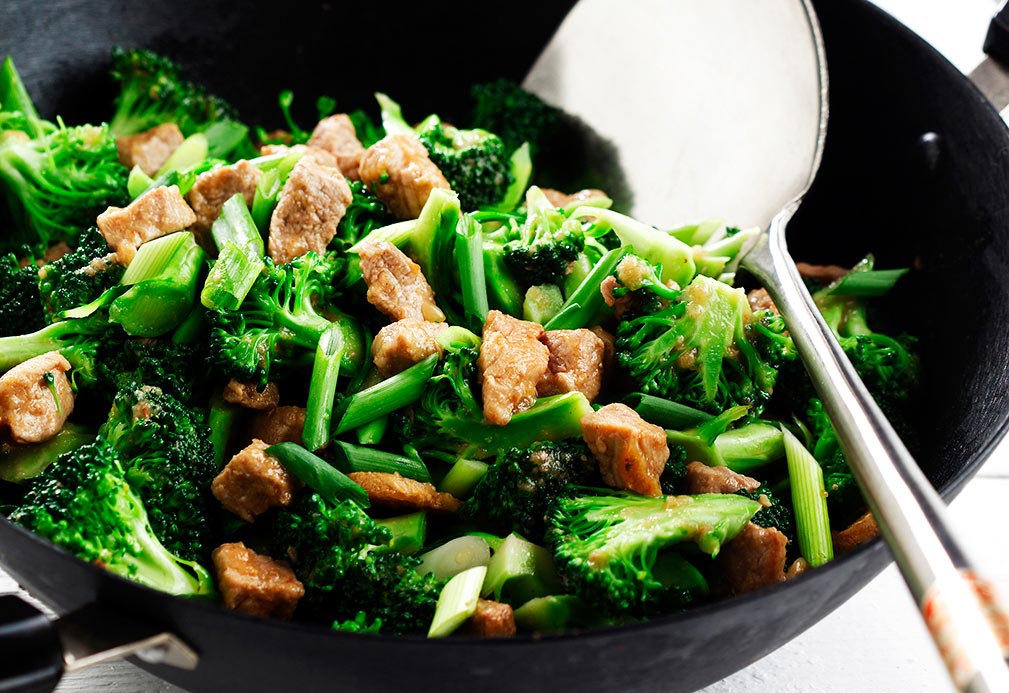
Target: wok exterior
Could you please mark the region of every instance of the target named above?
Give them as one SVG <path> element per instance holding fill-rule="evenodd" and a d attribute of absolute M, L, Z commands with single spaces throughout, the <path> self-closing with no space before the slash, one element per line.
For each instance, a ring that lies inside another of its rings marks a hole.
<path fill-rule="evenodd" d="M 851 263 L 872 249 L 883 267 L 913 264 L 920 269 L 892 317 L 920 335 L 925 379 L 915 433 L 917 456 L 929 477 L 949 497 L 967 481 L 1005 431 L 1009 365 L 1009 141 L 1003 122 L 966 80 L 930 48 L 876 9 L 859 0 L 822 0 L 818 5 L 828 53 L 831 83 L 831 122 L 822 172 L 790 233 L 794 256 L 811 261 Z M 403 690 L 416 687 L 444 690 L 691 690 L 726 676 L 782 645 L 840 605 L 885 565 L 889 555 L 878 540 L 820 570 L 759 593 L 637 626 L 566 637 L 501 641 L 398 639 L 324 632 L 316 628 L 255 620 L 205 604 L 160 595 L 89 565 L 0 520 L 0 561 L 28 590 L 61 612 L 95 601 L 178 633 L 201 653 L 200 667 L 192 673 L 150 666 L 151 671 L 191 690 Z M 97 106 L 108 103 L 97 80 L 112 45 L 141 45 L 161 50 L 195 68 L 194 77 L 247 109 L 247 120 L 277 120 L 270 104 L 279 88 L 294 87 L 308 106 L 317 93 L 337 93 L 349 107 L 365 102 L 365 92 L 378 88 L 434 107 L 439 102 L 463 103 L 466 82 L 505 75 L 520 78 L 564 11 L 541 3 L 531 15 L 518 5 L 488 26 L 469 5 L 453 16 L 433 22 L 426 12 L 405 10 L 412 34 L 346 29 L 354 12 L 381 30 L 379 11 L 331 4 L 310 9 L 293 2 L 275 19 L 259 5 L 187 1 L 166 6 L 53 0 L 46 4 L 7 0 L 0 44 L 14 55 L 44 113 L 99 119 L 108 115 Z M 458 56 L 460 35 L 473 36 L 467 24 L 503 37 L 500 46 L 488 44 Z M 541 20 L 523 42 L 508 43 L 508 31 L 524 31 L 533 15 Z M 409 59 L 420 52 L 433 61 Z"/>

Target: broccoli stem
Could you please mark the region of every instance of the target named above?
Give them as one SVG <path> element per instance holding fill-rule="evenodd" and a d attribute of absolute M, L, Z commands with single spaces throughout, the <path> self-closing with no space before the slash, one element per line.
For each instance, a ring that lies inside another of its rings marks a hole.
<path fill-rule="evenodd" d="M 18 111 L 24 115 L 28 128 L 27 132 L 33 138 L 41 137 L 44 133 L 43 125 L 32 100 L 17 70 L 11 57 L 7 56 L 0 67 L 0 107 L 4 111 L 9 112 Z"/>
<path fill-rule="evenodd" d="M 420 460 L 364 446 L 358 446 L 340 441 L 333 441 L 332 448 L 337 458 L 337 466 L 348 472 L 365 472 L 398 473 L 402 476 L 424 482 L 431 482 L 431 476 L 425 464 Z"/>
<path fill-rule="evenodd" d="M 581 419 L 593 411 L 590 403 L 582 393 L 577 391 L 538 399 L 531 409 L 515 414 L 509 423 L 501 427 L 462 417 L 448 417 L 443 422 L 443 429 L 450 436 L 468 443 L 477 450 L 489 454 L 496 454 L 512 448 L 526 448 L 536 441 L 556 441 L 581 437 Z"/>
<path fill-rule="evenodd" d="M 149 176 L 138 166 L 134 166 L 130 172 L 127 181 L 127 191 L 131 199 L 135 199 L 151 187 L 155 180 Z"/>
<path fill-rule="evenodd" d="M 276 457 L 291 474 L 330 503 L 336 505 L 345 500 L 352 501 L 362 508 L 369 507 L 368 495 L 363 488 L 333 466 L 296 443 L 284 442 L 272 446 L 266 449 L 266 454 Z"/>
<path fill-rule="evenodd" d="M 827 506 L 827 498 L 821 466 L 792 433 L 782 426 L 781 430 L 784 437 L 784 443 L 796 525 L 796 531 L 801 554 L 812 567 L 818 567 L 833 559 L 833 550 Z"/>
<path fill-rule="evenodd" d="M 491 559 L 491 551 L 487 542 L 482 538 L 474 536 L 461 536 L 453 539 L 421 555 L 417 571 L 422 574 L 432 574 L 437 580 L 446 580 L 466 570 L 479 566 L 487 566 Z"/>
<path fill-rule="evenodd" d="M 207 422 L 211 432 L 211 442 L 213 446 L 215 462 L 218 468 L 223 468 L 233 428 L 240 415 L 240 409 L 235 405 L 228 403 L 219 394 L 211 398 Z"/>
<path fill-rule="evenodd" d="M 496 207 L 506 211 L 511 211 L 517 208 L 523 199 L 532 175 L 532 162 L 530 144 L 526 142 L 513 152 L 510 158 L 510 168 L 513 180 L 506 191 L 504 197 Z"/>
<path fill-rule="evenodd" d="M 480 480 L 487 474 L 489 467 L 487 463 L 462 457 L 458 459 L 442 479 L 438 486 L 438 490 L 448 493 L 459 499 L 464 500 L 469 497 Z"/>
<path fill-rule="evenodd" d="M 389 548 L 394 551 L 408 555 L 415 553 L 423 547 L 426 540 L 427 512 L 416 512 L 405 515 L 375 520 L 375 524 L 390 531 L 392 537 L 389 543 Z"/>
<path fill-rule="evenodd" d="M 194 167 L 207 159 L 209 152 L 209 143 L 205 135 L 201 133 L 196 133 L 186 138 L 171 154 L 156 173 L 155 178 L 163 176 L 172 171 L 182 171 Z"/>
<path fill-rule="evenodd" d="M 497 244 L 487 243 L 483 247 L 485 276 L 491 278 L 487 285 L 489 304 L 507 314 L 517 316 L 522 314 L 524 295 L 519 285 L 512 277 L 511 273 L 504 260 L 505 254 L 503 247 Z"/>
<path fill-rule="evenodd" d="M 334 419 L 339 421 L 333 435 L 339 435 L 415 402 L 420 398 L 438 363 L 438 355 L 431 355 L 418 363 L 395 375 L 373 386 L 360 391 L 343 400 L 334 415 Z"/>
<path fill-rule="evenodd" d="M 49 465 L 60 455 L 75 449 L 94 440 L 95 433 L 77 425 L 67 423 L 54 437 L 42 443 L 27 445 L 18 445 L 8 444 L 0 445 L 0 480 L 12 483 L 21 483 L 41 475 Z"/>
<path fill-rule="evenodd" d="M 329 441 L 330 424 L 334 400 L 344 349 L 343 333 L 339 324 L 334 324 L 321 335 L 317 346 L 309 389 L 306 411 L 306 417 L 302 437 L 306 448 L 317 451 Z"/>
<path fill-rule="evenodd" d="M 94 366 L 94 350 L 89 343 L 109 327 L 102 321 L 83 318 L 58 321 L 29 335 L 19 335 L 0 338 L 0 372 L 6 371 L 36 356 L 52 351 L 59 351 L 71 364 L 75 371 L 79 370 L 86 374 L 90 374 Z"/>
<path fill-rule="evenodd" d="M 378 445 L 383 439 L 388 426 L 388 416 L 382 416 L 367 423 L 357 428 L 355 432 L 359 443 L 362 445 Z"/>
<path fill-rule="evenodd" d="M 205 312 L 201 305 L 195 305 L 189 313 L 175 329 L 171 338 L 172 343 L 177 344 L 194 344 L 201 336 L 204 323 Z"/>
<path fill-rule="evenodd" d="M 558 313 L 544 326 L 546 330 L 575 329 L 590 326 L 605 306 L 599 287 L 603 280 L 613 272 L 619 262 L 628 251 L 626 248 L 618 248 L 609 251 L 599 260 L 577 288 L 570 294 Z"/>
<path fill-rule="evenodd" d="M 561 586 L 550 551 L 524 539 L 513 533 L 509 535 L 495 552 L 487 567 L 487 573 L 480 595 L 487 597 L 492 595 L 495 600 L 520 605 L 534 598 L 555 594 L 561 591 Z"/>
<path fill-rule="evenodd" d="M 416 135 L 414 128 L 409 125 L 403 116 L 400 105 L 384 93 L 376 92 L 374 96 L 378 102 L 381 110 L 381 118 L 383 127 L 387 135 L 398 134 Z"/>
<path fill-rule="evenodd" d="M 488 295 L 483 256 L 483 240 L 481 224 L 468 215 L 463 215 L 456 229 L 455 256 L 460 277 L 464 322 L 471 329 L 479 331 L 485 320 L 489 310 Z"/>
<path fill-rule="evenodd" d="M 703 426 L 685 431 L 666 430 L 667 439 L 670 444 L 683 446 L 687 451 L 688 459 L 702 462 L 710 466 L 725 466 L 736 472 L 746 473 L 779 459 L 784 455 L 785 451 L 781 430 L 778 426 L 760 422 L 755 422 L 718 434 L 712 443 L 708 440 L 703 430 Z"/>

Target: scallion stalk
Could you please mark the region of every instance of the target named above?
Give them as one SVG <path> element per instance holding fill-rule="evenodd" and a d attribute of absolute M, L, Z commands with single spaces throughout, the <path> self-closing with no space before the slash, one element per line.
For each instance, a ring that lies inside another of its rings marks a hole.
<path fill-rule="evenodd" d="M 435 612 L 428 634 L 429 638 L 448 636 L 461 626 L 475 611 L 480 595 L 480 589 L 487 571 L 486 566 L 477 566 L 456 575 L 443 588 L 438 600 Z"/>
<path fill-rule="evenodd" d="M 792 433 L 782 426 L 782 430 L 796 524 L 797 536 L 801 554 L 810 565 L 817 568 L 833 559 L 833 550 L 822 469 L 816 460 Z"/>
<path fill-rule="evenodd" d="M 337 465 L 347 472 L 367 472 L 398 473 L 402 476 L 424 482 L 431 482 L 431 476 L 426 466 L 420 460 L 364 446 L 359 446 L 341 441 L 333 441 L 333 451 L 337 457 Z"/>
<path fill-rule="evenodd" d="M 272 446 L 266 449 L 266 454 L 276 457 L 289 472 L 307 486 L 321 495 L 324 499 L 333 504 L 337 504 L 348 499 L 365 508 L 370 505 L 367 493 L 363 488 L 333 466 L 296 443 L 284 442 Z"/>
<path fill-rule="evenodd" d="M 333 416 L 339 422 L 333 435 L 339 435 L 410 404 L 419 399 L 432 375 L 438 362 L 438 356 L 434 354 L 403 371 L 373 386 L 345 398 Z"/>
<path fill-rule="evenodd" d="M 614 271 L 621 258 L 627 253 L 627 248 L 615 248 L 603 255 L 579 286 L 573 291 L 559 311 L 544 327 L 548 330 L 583 328 L 590 324 L 605 304 L 602 294 L 599 289 L 601 282 Z"/>
<path fill-rule="evenodd" d="M 303 431 L 303 441 L 307 449 L 316 450 L 322 447 L 329 441 L 330 427 L 334 398 L 344 350 L 343 332 L 339 324 L 334 324 L 321 335 L 317 346 L 310 384 L 306 409 L 306 418 Z"/>

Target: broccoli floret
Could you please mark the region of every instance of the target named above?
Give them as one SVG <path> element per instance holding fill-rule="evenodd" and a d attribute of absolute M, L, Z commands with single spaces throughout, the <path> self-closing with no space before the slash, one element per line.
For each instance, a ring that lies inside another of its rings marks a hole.
<path fill-rule="evenodd" d="M 570 589 L 607 613 L 647 617 L 671 606 L 681 606 L 685 597 L 689 599 L 688 571 L 679 570 L 673 583 L 661 568 L 665 563 L 663 550 L 675 544 L 691 542 L 702 552 L 715 557 L 723 544 L 735 537 L 761 507 L 759 502 L 737 495 L 709 494 L 693 496 L 647 497 L 628 493 L 612 493 L 604 495 L 589 495 L 558 499 L 546 537 L 553 549 L 558 571 Z"/>
<path fill-rule="evenodd" d="M 43 327 L 45 322 L 39 289 L 39 268 L 33 263 L 21 268 L 17 258 L 13 253 L 0 257 L 0 337 L 30 333 Z"/>
<path fill-rule="evenodd" d="M 97 563 L 115 573 L 153 588 L 176 595 L 207 595 L 213 593 L 213 582 L 208 572 L 198 563 L 186 561 L 170 553 L 158 539 L 140 497 L 129 485 L 121 456 L 110 444 L 100 438 L 95 442 L 59 456 L 32 485 L 22 502 L 9 518 L 86 561 Z"/>
<path fill-rule="evenodd" d="M 542 541 L 547 516 L 557 498 L 572 493 L 572 486 L 598 484 L 597 465 L 584 444 L 565 442 L 537 442 L 525 449 L 514 448 L 501 455 L 479 482 L 472 496 L 463 507 L 464 516 L 475 516 L 481 513 L 503 529 L 503 534 L 515 532 L 537 543 Z"/>
<path fill-rule="evenodd" d="M 6 371 L 31 358 L 52 351 L 59 351 L 73 367 L 71 377 L 76 387 L 93 387 L 98 384 L 101 378 L 99 355 L 106 348 L 110 341 L 119 339 L 122 333 L 108 323 L 107 315 L 99 313 L 83 318 L 60 321 L 29 334 L 4 337 L 0 338 L 0 371 Z"/>
<path fill-rule="evenodd" d="M 136 134 L 166 122 L 175 123 L 186 137 L 203 130 L 212 123 L 223 121 L 237 121 L 236 111 L 223 100 L 206 92 L 204 88 L 183 79 L 178 66 L 171 60 L 147 50 L 131 50 L 115 48 L 112 55 L 112 77 L 119 85 L 120 90 L 115 102 L 115 112 L 109 123 L 110 130 L 115 136 Z"/>
<path fill-rule="evenodd" d="M 202 385 L 206 356 L 204 343 L 177 343 L 169 339 L 123 339 L 108 339 L 99 355 L 98 364 L 99 379 L 117 392 L 135 383 L 144 386 L 155 387 L 185 404 L 194 399 L 194 389 Z"/>
<path fill-rule="evenodd" d="M 562 121 L 561 112 L 543 101 L 535 95 L 524 90 L 513 82 L 504 79 L 493 82 L 475 85 L 470 92 L 475 103 L 472 119 L 473 127 L 484 129 L 498 134 L 509 153 L 525 142 L 529 143 L 533 156 L 559 131 Z"/>
<path fill-rule="evenodd" d="M 135 384 L 125 387 L 117 394 L 108 420 L 98 433 L 120 454 L 127 483 L 143 500 L 152 527 L 166 548 L 175 555 L 188 560 L 206 560 L 212 547 L 210 509 L 214 506 L 209 487 L 218 472 L 209 427 L 203 423 L 204 412 L 184 405 L 170 395 L 153 386 Z"/>
<path fill-rule="evenodd" d="M 254 285 L 237 311 L 211 311 L 210 358 L 213 365 L 225 375 L 244 382 L 256 382 L 264 385 L 269 381 L 271 372 L 275 367 L 303 366 L 311 363 L 321 335 L 336 321 L 344 327 L 343 370 L 354 373 L 363 359 L 362 337 L 355 322 L 335 307 L 336 285 L 346 267 L 346 262 L 333 253 L 322 256 L 310 252 L 278 267 L 267 260 L 266 268 L 260 271 Z"/>
<path fill-rule="evenodd" d="M 61 312 L 87 304 L 96 299 L 105 291 L 120 282 L 124 269 L 111 255 L 112 251 L 98 229 L 92 226 L 80 234 L 76 249 L 45 265 L 38 270 L 39 286 L 42 300 L 50 322 Z"/>
<path fill-rule="evenodd" d="M 757 416 L 770 397 L 785 350 L 777 348 L 778 341 L 769 336 L 785 328 L 765 312 L 753 315 L 743 291 L 699 274 L 682 292 L 678 301 L 657 312 L 621 322 L 618 327 L 616 345 L 618 363 L 639 391 L 672 400 L 716 414 L 735 406 L 749 406 L 751 416 Z M 765 344 L 773 344 L 776 348 L 759 348 Z"/>
<path fill-rule="evenodd" d="M 336 234 L 329 246 L 344 251 L 365 237 L 375 229 L 392 223 L 396 220 L 388 211 L 384 204 L 360 181 L 348 181 L 352 194 L 352 200 L 338 225 Z"/>
<path fill-rule="evenodd" d="M 585 240 L 580 222 L 567 216 L 565 212 L 554 207 L 539 188 L 533 186 L 526 193 L 526 217 L 521 224 L 505 227 L 499 235 L 504 245 L 504 263 L 514 276 L 529 286 L 561 283 L 569 265 L 576 260 L 585 247 Z"/>
<path fill-rule="evenodd" d="M 490 205 L 502 200 L 513 178 L 509 156 L 501 139 L 491 132 L 479 129 L 463 130 L 441 122 L 437 116 L 429 116 L 417 129 L 417 136 L 428 152 L 432 161 L 442 172 L 452 188 L 458 195 L 463 209 L 471 210 Z"/>
<path fill-rule="evenodd" d="M 764 484 L 754 491 L 739 490 L 738 494 L 761 503 L 761 509 L 750 519 L 753 523 L 761 527 L 778 529 L 794 544 L 796 540 L 796 532 L 794 512 L 790 498 L 783 501 L 780 497 Z"/>
<path fill-rule="evenodd" d="M 305 597 L 299 610 L 307 617 L 327 623 L 353 621 L 370 624 L 369 631 L 379 630 L 389 633 L 427 633 L 442 584 L 434 578 L 416 572 L 420 559 L 393 551 L 388 546 L 392 532 L 378 525 L 350 500 L 331 506 L 317 494 L 303 494 L 292 507 L 278 512 L 272 524 L 271 555 L 290 559 L 295 572 L 305 587 Z"/>
<path fill-rule="evenodd" d="M 10 249 L 25 247 L 40 257 L 49 246 L 61 241 L 74 245 L 81 230 L 93 224 L 97 215 L 111 205 L 125 205 L 129 200 L 127 185 L 128 170 L 119 163 L 115 139 L 106 126 L 84 126 L 69 127 L 62 125 L 54 129 L 49 125 L 46 133 L 34 139 L 0 132 L 0 179 L 15 219 L 14 233 L 7 235 L 0 246 Z"/>

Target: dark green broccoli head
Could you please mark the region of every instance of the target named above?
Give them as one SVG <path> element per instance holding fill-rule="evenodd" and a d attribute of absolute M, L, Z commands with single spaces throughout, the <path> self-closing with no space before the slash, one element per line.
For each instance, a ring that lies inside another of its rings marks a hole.
<path fill-rule="evenodd" d="M 864 509 L 864 502 L 859 488 L 849 467 L 833 427 L 820 399 L 812 398 L 805 413 L 805 419 L 813 440 L 810 450 L 822 468 L 829 512 L 832 522 L 838 526 L 844 526 L 855 519 Z"/>
<path fill-rule="evenodd" d="M 706 583 L 692 566 L 668 551 L 668 547 L 687 541 L 711 556 L 717 555 L 722 545 L 734 537 L 761 507 L 757 501 L 731 494 L 710 494 L 694 496 L 647 497 L 626 493 L 558 498 L 546 538 L 553 549 L 558 571 L 571 590 L 599 608 L 605 613 L 646 617 L 670 607 L 681 606 L 690 598 L 706 591 Z"/>
<path fill-rule="evenodd" d="M 645 314 L 620 323 L 617 330 L 616 350 L 618 363 L 639 391 L 672 400 L 716 414 L 735 406 L 749 406 L 751 415 L 757 416 L 770 397 L 783 351 L 766 347 L 758 349 L 754 342 L 774 344 L 765 333 L 773 334 L 773 323 L 764 323 L 765 315 L 755 321 L 744 292 L 699 274 L 680 294 L 680 299 L 655 313 Z M 755 324 L 763 326 L 758 330 L 753 329 Z"/>
<path fill-rule="evenodd" d="M 112 205 L 125 205 L 129 200 L 127 189 L 128 170 L 119 163 L 115 139 L 106 126 L 90 126 L 67 127 L 62 125 L 35 139 L 20 137 L 0 137 L 0 184 L 6 194 L 15 224 L 14 232 L 4 236 L 0 249 L 28 248 L 31 254 L 41 256 L 49 246 L 61 241 L 74 245 L 81 230 L 92 226 L 97 215 Z"/>
<path fill-rule="evenodd" d="M 202 130 L 211 123 L 227 120 L 238 120 L 233 108 L 223 100 L 206 92 L 203 87 L 183 79 L 179 67 L 171 60 L 147 50 L 131 50 L 115 48 L 112 55 L 112 77 L 119 85 L 120 91 L 115 101 L 115 112 L 109 123 L 113 135 L 129 135 L 142 132 L 162 123 L 174 122 L 186 136 Z"/>
<path fill-rule="evenodd" d="M 473 210 L 496 203 L 503 199 L 509 186 L 514 181 L 509 156 L 501 139 L 490 131 L 476 129 L 463 130 L 441 122 L 436 116 L 431 116 L 417 128 L 418 138 L 459 197 L 461 207 L 465 210 Z"/>
<path fill-rule="evenodd" d="M 151 524 L 143 502 L 127 482 L 121 455 L 110 445 L 100 438 L 95 442 L 59 456 L 33 484 L 10 518 L 86 561 L 97 563 L 113 572 L 159 590 L 178 595 L 204 595 L 213 593 L 213 580 L 201 565 L 178 558 L 163 546 Z"/>
<path fill-rule="evenodd" d="M 494 82 L 475 85 L 470 92 L 475 103 L 472 119 L 473 127 L 484 129 L 498 134 L 510 153 L 527 141 L 534 155 L 556 134 L 562 123 L 561 112 L 509 80 L 499 80 Z"/>
<path fill-rule="evenodd" d="M 42 328 L 45 323 L 39 288 L 38 267 L 33 263 L 21 268 L 15 254 L 11 253 L 0 257 L 0 337 L 27 334 Z"/>
<path fill-rule="evenodd" d="M 742 490 L 737 492 L 738 494 L 760 502 L 762 507 L 751 519 L 753 523 L 761 527 L 778 529 L 792 542 L 796 542 L 796 531 L 794 514 L 790 497 L 783 500 L 769 488 L 763 485 L 753 492 Z"/>
<path fill-rule="evenodd" d="M 688 461 L 686 447 L 675 445 L 670 447 L 670 454 L 659 480 L 662 493 L 666 495 L 678 495 L 683 493 Z"/>
<path fill-rule="evenodd" d="M 204 411 L 186 406 L 170 395 L 155 387 L 134 384 L 123 388 L 116 397 L 108 420 L 99 433 L 120 454 L 127 483 L 143 499 L 152 526 L 166 547 L 177 556 L 190 560 L 205 559 L 212 548 L 211 513 L 216 506 L 210 493 L 210 484 L 218 472 L 209 428 L 204 424 Z"/>
<path fill-rule="evenodd" d="M 529 286 L 561 283 L 569 265 L 576 260 L 585 247 L 585 239 L 581 223 L 577 220 L 568 218 L 565 212 L 554 207 L 539 188 L 533 187 L 526 194 L 526 215 L 520 224 L 509 225 L 502 235 L 504 246 L 504 263 L 513 275 Z"/>
<path fill-rule="evenodd" d="M 329 623 L 359 620 L 389 633 L 425 633 L 433 616 L 442 583 L 429 576 L 422 576 L 416 570 L 419 559 L 390 550 L 387 546 L 391 538 L 390 531 L 378 525 L 350 500 L 332 506 L 316 494 L 304 494 L 292 506 L 277 513 L 272 524 L 271 555 L 288 559 L 307 590 L 302 605 L 303 613 L 310 618 Z"/>
<path fill-rule="evenodd" d="M 61 312 L 87 304 L 96 299 L 105 291 L 119 283 L 124 271 L 123 267 L 111 256 L 112 250 L 96 227 L 92 226 L 79 235 L 77 247 L 60 258 L 43 266 L 39 271 L 39 286 L 43 303 L 50 321 Z"/>
<path fill-rule="evenodd" d="M 463 514 L 473 516 L 482 513 L 503 529 L 503 533 L 515 532 L 534 542 L 540 542 L 544 535 L 546 519 L 558 497 L 571 494 L 574 486 L 599 485 L 597 465 L 584 444 L 565 442 L 538 442 L 526 449 L 512 449 L 500 456 L 477 485 L 472 498 L 464 505 Z"/>
<path fill-rule="evenodd" d="M 334 247 L 344 251 L 365 237 L 373 230 L 392 223 L 395 219 L 388 211 L 385 205 L 360 181 L 348 181 L 352 194 L 352 200 L 338 226 L 335 237 L 330 243 L 330 247 Z"/>

